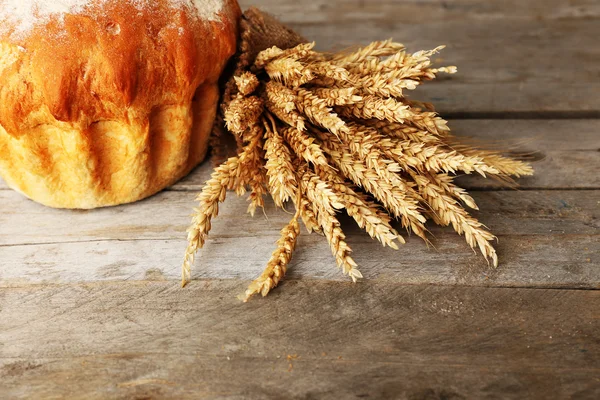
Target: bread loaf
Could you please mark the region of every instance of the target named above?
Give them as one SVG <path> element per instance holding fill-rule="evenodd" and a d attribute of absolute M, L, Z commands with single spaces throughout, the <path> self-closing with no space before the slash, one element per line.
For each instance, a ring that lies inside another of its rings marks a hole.
<path fill-rule="evenodd" d="M 132 202 L 154 194 L 189 173 L 204 157 L 219 98 L 218 80 L 229 58 L 235 53 L 240 9 L 235 0 L 0 0 L 0 156 L 0 174 L 10 186 L 36 201 L 52 207 L 86 209 Z"/>

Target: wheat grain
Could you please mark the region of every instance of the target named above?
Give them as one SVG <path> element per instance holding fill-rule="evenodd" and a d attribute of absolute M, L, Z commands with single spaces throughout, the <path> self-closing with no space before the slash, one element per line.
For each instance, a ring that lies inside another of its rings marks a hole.
<path fill-rule="evenodd" d="M 324 100 L 327 107 L 350 105 L 355 104 L 363 100 L 364 99 L 360 96 L 355 95 L 356 89 L 351 87 L 349 88 L 318 88 L 313 91 L 314 95 Z"/>
<path fill-rule="evenodd" d="M 247 210 L 248 213 L 252 216 L 254 216 L 257 209 L 260 208 L 264 209 L 264 196 L 270 192 L 267 189 L 267 179 L 266 168 L 262 165 L 252 172 L 252 178 L 249 183 L 251 190 L 250 194 L 248 197 L 249 204 Z"/>
<path fill-rule="evenodd" d="M 375 160 L 377 168 L 370 168 L 356 155 L 348 149 L 344 149 L 344 145 L 332 140 L 328 140 L 326 135 L 319 133 L 323 148 L 329 155 L 341 172 L 359 186 L 363 187 L 385 206 L 388 211 L 401 220 L 404 227 L 409 228 L 417 235 L 427 241 L 424 224 L 426 220 L 420 211 L 418 194 L 403 181 L 400 177 L 388 170 L 383 159 Z"/>
<path fill-rule="evenodd" d="M 439 225 L 452 225 L 455 231 L 460 235 L 464 234 L 467 243 L 473 248 L 478 247 L 486 259 L 491 260 L 494 266 L 498 266 L 498 258 L 495 250 L 489 243 L 496 238 L 491 233 L 484 229 L 482 224 L 474 218 L 469 215 L 442 187 L 436 185 L 428 176 L 411 173 L 411 175 L 419 187 L 419 191 L 433 212 L 431 216 Z"/>
<path fill-rule="evenodd" d="M 429 171 L 438 172 L 455 173 L 461 171 L 468 174 L 476 172 L 485 177 L 488 174 L 499 174 L 498 170 L 490 166 L 480 157 L 464 155 L 452 150 L 448 150 L 441 146 L 433 145 L 426 143 L 420 143 L 412 141 L 402 141 L 387 139 L 379 140 L 379 146 L 387 157 L 397 162 L 405 168 L 415 168 L 422 172 Z"/>
<path fill-rule="evenodd" d="M 293 197 L 298 189 L 298 184 L 296 175 L 292 163 L 292 158 L 289 150 L 277 130 L 275 123 L 271 116 L 270 120 L 271 124 L 266 124 L 266 135 L 265 148 L 266 152 L 265 156 L 267 161 L 265 165 L 267 172 L 269 189 L 276 206 L 283 207 L 284 203 Z"/>
<path fill-rule="evenodd" d="M 330 246 L 331 251 L 336 260 L 337 265 L 342 269 L 343 273 L 351 277 L 353 281 L 362 278 L 362 274 L 357 270 L 357 265 L 350 255 L 352 251 L 345 240 L 345 236 L 335 215 L 335 210 L 345 207 L 339 201 L 331 189 L 315 174 L 305 167 L 301 172 L 302 176 L 300 181 L 303 192 L 307 193 L 307 197 L 318 209 L 317 219 Z"/>
<path fill-rule="evenodd" d="M 390 225 L 390 219 L 388 215 L 380 211 L 378 206 L 364 196 L 360 195 L 345 182 L 335 171 L 330 168 L 319 168 L 319 175 L 324 182 L 329 186 L 350 217 L 352 217 L 360 228 L 365 230 L 371 237 L 377 239 L 384 247 L 387 246 L 397 250 L 396 240 L 401 243 L 405 242 L 401 235 Z"/>
<path fill-rule="evenodd" d="M 316 96 L 309 91 L 304 89 L 298 89 L 297 91 L 296 106 L 299 111 L 308 117 L 309 120 L 314 124 L 322 127 L 337 135 L 347 129 L 344 121 L 340 118 L 326 105 L 326 101 Z"/>
<path fill-rule="evenodd" d="M 345 84 L 352 83 L 350 78 L 350 74 L 345 68 L 337 66 L 333 63 L 326 61 L 321 62 L 316 62 L 309 65 L 309 68 L 312 74 L 335 84 Z M 312 80 L 311 84 L 315 82 Z"/>
<path fill-rule="evenodd" d="M 284 50 L 281 49 L 276 46 L 273 46 L 260 52 L 257 56 L 254 63 L 255 68 L 259 69 L 263 69 L 269 62 L 278 57 L 284 54 Z"/>
<path fill-rule="evenodd" d="M 332 57 L 332 62 L 340 66 L 347 66 L 353 64 L 359 63 L 365 60 L 393 55 L 400 51 L 404 50 L 405 46 L 403 44 L 394 42 L 391 40 L 379 41 L 373 42 L 363 48 L 361 48 L 356 51 L 351 53 L 345 52 L 341 52 Z"/>
<path fill-rule="evenodd" d="M 314 41 L 311 43 L 304 43 L 290 49 L 285 50 L 275 47 L 275 46 L 262 51 L 257 56 L 254 65 L 256 69 L 264 69 L 269 64 L 273 62 L 274 60 L 282 58 L 289 58 L 295 60 L 302 60 L 307 58 L 312 59 L 316 57 L 320 59 L 320 55 L 312 50 L 315 45 Z"/>
<path fill-rule="evenodd" d="M 187 229 L 188 237 L 188 244 L 185 254 L 182 269 L 182 286 L 185 286 L 191 278 L 191 268 L 194 261 L 197 250 L 203 247 L 211 227 L 211 220 L 218 215 L 219 208 L 218 204 L 226 199 L 226 192 L 228 187 L 237 173 L 239 165 L 239 157 L 232 157 L 223 164 L 215 169 L 210 179 L 205 185 L 201 193 L 198 197 L 199 207 L 195 208 L 191 226 Z"/>
<path fill-rule="evenodd" d="M 265 86 L 266 105 L 269 111 L 276 116 L 282 121 L 291 126 L 301 131 L 305 130 L 305 118 L 297 112 L 296 101 L 297 101 L 297 97 L 293 90 L 284 86 L 278 82 L 270 81 Z"/>
<path fill-rule="evenodd" d="M 288 145 L 292 148 L 296 156 L 314 165 L 327 166 L 328 164 L 326 157 L 319 145 L 315 142 L 315 138 L 311 137 L 305 132 L 299 130 L 294 127 L 284 127 L 282 131 L 283 136 Z"/>
<path fill-rule="evenodd" d="M 412 115 L 404 121 L 407 125 L 416 127 L 416 128 L 427 131 L 433 134 L 441 137 L 448 136 L 450 131 L 447 121 L 440 117 L 434 112 L 424 111 L 420 111 L 416 109 L 410 108 Z"/>
<path fill-rule="evenodd" d="M 469 207 L 476 210 L 480 210 L 479 209 L 474 199 L 467 193 L 465 189 L 459 187 L 453 183 L 453 177 L 446 174 L 441 173 L 437 174 L 429 173 L 427 176 L 433 183 L 441 188 L 448 194 L 461 201 Z"/>
<path fill-rule="evenodd" d="M 404 98 L 403 100 L 405 104 L 409 105 L 411 108 L 418 112 L 427 111 L 436 112 L 435 106 L 432 103 L 419 101 L 419 100 Z"/>
<path fill-rule="evenodd" d="M 310 69 L 306 68 L 301 62 L 290 58 L 283 58 L 279 59 L 276 59 L 268 64 L 265 68 L 271 79 L 284 83 L 288 86 L 294 88 L 298 87 L 306 83 L 311 81 L 314 77 Z"/>
<path fill-rule="evenodd" d="M 316 44 L 315 42 L 310 42 L 308 43 L 304 43 L 290 49 L 284 50 L 283 54 L 279 57 L 285 57 L 290 58 L 296 60 L 300 60 L 304 61 L 308 60 L 323 59 L 323 55 L 312 50 Z"/>
<path fill-rule="evenodd" d="M 204 246 L 207 237 L 212 227 L 211 220 L 219 214 L 219 204 L 225 200 L 228 189 L 233 189 L 239 185 L 243 186 L 254 164 L 262 142 L 262 130 L 257 126 L 251 130 L 253 136 L 243 149 L 239 156 L 232 157 L 215 169 L 210 178 L 206 183 L 197 198 L 199 205 L 194 211 L 191 226 L 187 229 L 188 237 L 188 245 L 186 249 L 182 266 L 182 287 L 188 283 L 191 277 L 191 269 L 197 251 Z"/>
<path fill-rule="evenodd" d="M 394 79 L 385 74 L 373 74 L 365 76 L 352 74 L 351 77 L 352 81 L 358 82 L 357 85 L 360 89 L 360 94 L 374 95 L 383 98 L 403 98 L 405 89 L 414 90 L 418 84 L 418 82 L 408 79 Z"/>
<path fill-rule="evenodd" d="M 300 215 L 306 228 L 309 233 L 313 232 L 317 233 L 322 234 L 322 230 L 319 224 L 317 216 L 317 212 L 313 205 L 307 198 L 304 192 L 299 202 L 299 205 L 295 202 L 296 207 L 300 207 Z"/>
<path fill-rule="evenodd" d="M 235 76 L 234 79 L 239 93 L 243 96 L 248 96 L 256 91 L 260 84 L 259 80 L 252 72 L 246 71 L 239 76 Z"/>
<path fill-rule="evenodd" d="M 405 120 L 414 117 L 408 106 L 392 98 L 383 98 L 371 95 L 362 96 L 362 100 L 356 103 L 345 107 L 339 107 L 335 110 L 342 109 L 341 115 L 364 119 L 376 119 L 403 123 Z"/>
<path fill-rule="evenodd" d="M 428 131 L 419 129 L 405 124 L 396 123 L 392 123 L 388 121 L 358 119 L 357 122 L 366 126 L 373 127 L 382 135 L 403 140 L 409 140 L 416 143 L 423 143 L 442 144 L 441 140 L 438 136 L 430 134 Z"/>
<path fill-rule="evenodd" d="M 258 124 L 264 110 L 264 101 L 256 96 L 249 97 L 239 97 L 233 100 L 224 114 L 227 129 L 231 132 L 240 135 L 250 127 Z"/>
<path fill-rule="evenodd" d="M 499 173 L 508 176 L 513 176 L 517 177 L 533 175 L 534 171 L 530 164 L 521 161 L 506 157 L 497 152 L 477 149 L 467 145 L 461 145 L 458 139 L 448 140 L 449 145 L 460 153 L 466 156 L 480 157 L 484 163 L 499 171 Z"/>
<path fill-rule="evenodd" d="M 272 254 L 271 258 L 262 274 L 255 280 L 250 285 L 241 298 L 246 303 L 253 295 L 260 294 L 264 297 L 274 288 L 278 285 L 285 275 L 299 236 L 300 232 L 298 220 L 299 214 L 299 208 L 298 210 L 288 225 L 281 230 L 281 236 L 277 243 L 277 248 Z"/>
<path fill-rule="evenodd" d="M 264 180 L 260 180 L 264 173 L 263 168 L 264 150 L 264 142 L 263 138 L 265 130 L 263 126 L 259 125 L 255 125 L 250 127 L 242 134 L 243 142 L 247 144 L 244 151 L 239 156 L 240 165 L 239 170 L 232 186 L 238 196 L 246 194 L 246 187 L 250 186 L 254 192 L 263 193 L 259 185 L 264 185 Z M 260 203 L 260 199 L 255 200 Z"/>

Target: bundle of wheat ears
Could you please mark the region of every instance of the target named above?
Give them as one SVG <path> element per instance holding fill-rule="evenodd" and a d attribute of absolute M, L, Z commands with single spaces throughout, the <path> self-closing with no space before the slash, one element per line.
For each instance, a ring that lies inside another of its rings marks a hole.
<path fill-rule="evenodd" d="M 288 225 L 281 230 L 281 237 L 264 271 L 248 288 L 241 298 L 246 301 L 255 294 L 267 295 L 284 278 L 300 233 L 299 218 L 309 231 L 324 235 L 339 268 L 354 281 L 362 277 L 338 220 L 339 213 L 345 211 L 364 230 L 383 245 L 395 249 L 405 240 L 394 227 L 393 221 L 399 221 L 402 227 L 428 242 L 426 223 L 429 219 L 440 225 L 451 226 L 474 249 L 478 248 L 488 261 L 497 266 L 497 256 L 491 242 L 496 238 L 465 209 L 478 209 L 475 200 L 453 182 L 457 173 L 506 178 L 533 174 L 532 168 L 526 163 L 464 144 L 450 132 L 447 122 L 436 113 L 431 105 L 408 99 L 407 93 L 440 73 L 454 74 L 457 70 L 454 66 L 433 68 L 431 59 L 441 48 L 408 54 L 403 45 L 392 41 L 378 41 L 356 51 L 328 54 L 314 51 L 314 43 L 303 43 L 288 49 L 272 47 L 260 52 L 253 62 L 235 75 L 235 93 L 224 109 L 226 128 L 237 137 L 239 152 L 216 168 L 198 198 L 199 204 L 188 232 L 189 243 L 183 266 L 183 285 L 189 281 L 196 251 L 204 246 L 211 224 L 229 189 L 241 196 L 249 191 L 249 214 L 264 206 L 264 197 L 269 194 L 276 205 L 283 208 L 287 202 L 293 203 L 296 211 Z"/>

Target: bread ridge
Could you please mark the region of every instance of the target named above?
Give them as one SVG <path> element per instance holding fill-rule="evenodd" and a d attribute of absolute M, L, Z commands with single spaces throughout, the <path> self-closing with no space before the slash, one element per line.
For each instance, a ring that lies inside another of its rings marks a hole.
<path fill-rule="evenodd" d="M 238 22 L 241 12 L 236 0 L 224 0 L 219 18 L 203 19 L 186 8 L 172 7 L 170 0 L 156 0 L 154 6 L 140 10 L 133 0 L 122 1 L 90 0 L 103 2 L 102 6 L 83 14 L 67 14 L 38 25 L 26 36 L 15 39 L 8 32 L 0 36 L 0 78 L 4 84 L 0 88 L 0 173 L 10 186 L 36 201 L 52 207 L 86 209 L 132 202 L 151 195 L 176 182 L 204 159 L 219 98 L 218 81 L 228 59 L 235 53 L 238 33 Z"/>

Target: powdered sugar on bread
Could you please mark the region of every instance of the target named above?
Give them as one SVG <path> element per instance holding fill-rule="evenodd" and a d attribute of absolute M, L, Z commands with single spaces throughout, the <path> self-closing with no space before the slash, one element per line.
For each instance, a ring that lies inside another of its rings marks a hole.
<path fill-rule="evenodd" d="M 53 18 L 62 19 L 65 14 L 80 14 L 84 15 L 91 10 L 96 9 L 113 0 L 0 0 L 0 21 L 7 22 L 12 26 L 12 38 L 24 38 L 36 25 L 46 23 Z M 224 4 L 224 0 L 167 0 L 171 8 L 186 10 L 195 15 L 202 20 L 213 21 L 218 19 Z M 141 11 L 151 8 L 155 0 L 128 0 L 131 4 Z M 0 25 L 0 32 L 5 31 L 6 27 Z"/>

